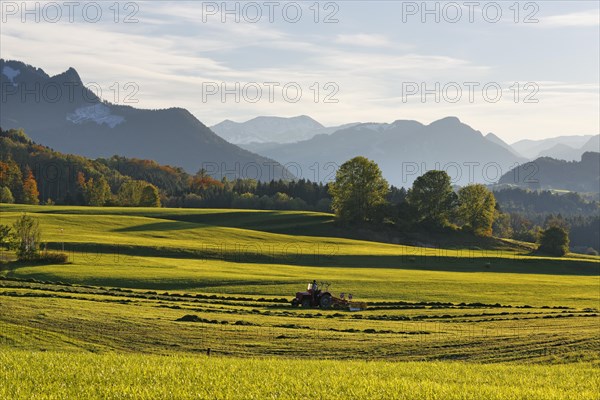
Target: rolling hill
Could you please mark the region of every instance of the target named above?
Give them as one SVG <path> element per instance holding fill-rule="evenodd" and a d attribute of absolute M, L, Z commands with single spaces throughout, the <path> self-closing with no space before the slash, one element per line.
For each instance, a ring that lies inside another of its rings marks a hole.
<path fill-rule="evenodd" d="M 421 398 L 488 398 L 593 398 L 598 378 L 598 257 L 573 255 L 560 258 L 533 256 L 528 249 L 484 249 L 474 246 L 455 248 L 404 246 L 328 236 L 320 227 L 333 219 L 332 214 L 208 209 L 203 210 L 0 205 L 3 224 L 10 224 L 25 213 L 39 220 L 48 248 L 68 252 L 68 264 L 17 262 L 9 251 L 0 265 L 0 375 L 0 398 L 37 398 L 49 390 L 65 398 L 102 398 L 111 397 L 160 398 L 235 398 L 235 394 L 293 398 L 298 392 L 297 377 L 321 384 L 333 398 L 397 398 L 399 384 L 413 399 L 416 387 Z M 353 293 L 354 301 L 369 303 L 362 311 L 297 308 L 288 304 L 292 295 L 314 279 L 333 283 L 329 290 L 337 296 Z M 270 379 L 284 372 L 294 379 Z M 536 386 L 520 385 L 525 377 Z M 22 376 L 33 377 L 23 384 Z"/>
<path fill-rule="evenodd" d="M 581 161 L 567 161 L 546 157 L 538 158 L 532 162 L 521 165 L 508 172 L 500 178 L 499 183 L 533 189 L 549 189 L 596 193 L 600 192 L 600 153 L 596 152 L 586 152 L 581 157 Z"/>

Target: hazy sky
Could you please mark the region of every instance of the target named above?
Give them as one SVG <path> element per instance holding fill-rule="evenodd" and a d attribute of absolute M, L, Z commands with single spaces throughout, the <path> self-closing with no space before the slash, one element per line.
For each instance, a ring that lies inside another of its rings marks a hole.
<path fill-rule="evenodd" d="M 1 58 L 21 60 L 54 75 L 74 66 L 85 83 L 96 82 L 103 88 L 103 98 L 122 103 L 132 87 L 125 84 L 135 82 L 139 88 L 134 106 L 146 108 L 185 107 L 208 126 L 226 119 L 241 121 L 260 115 L 293 116 L 307 114 L 328 126 L 357 121 L 391 122 L 398 119 L 413 119 L 426 123 L 452 114 L 484 133 L 492 131 L 510 143 L 523 138 L 539 138 L 568 134 L 599 134 L 600 13 L 597 1 L 554 1 L 518 2 L 427 2 L 425 11 L 421 2 L 377 1 L 295 2 L 233 2 L 163 1 L 141 2 L 82 2 L 70 7 L 63 2 L 28 4 L 28 15 L 20 2 L 2 1 L 0 44 Z M 122 88 L 115 100 L 115 87 Z M 257 88 L 263 93 L 257 101 Z M 102 16 L 96 12 L 101 3 Z"/>

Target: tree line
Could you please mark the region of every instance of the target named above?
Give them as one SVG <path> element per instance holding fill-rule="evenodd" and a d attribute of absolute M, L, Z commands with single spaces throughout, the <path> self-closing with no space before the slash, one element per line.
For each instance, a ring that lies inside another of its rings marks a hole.
<path fill-rule="evenodd" d="M 451 184 L 449 176 L 440 171 L 431 171 L 418 178 L 410 189 L 399 188 L 386 184 L 376 163 L 363 158 L 356 158 L 344 164 L 338 171 L 335 182 L 327 184 L 311 182 L 307 180 L 259 182 L 251 179 L 216 180 L 201 169 L 193 176 L 180 168 L 162 165 L 154 161 L 116 156 L 91 160 L 80 156 L 63 154 L 33 142 L 20 130 L 0 131 L 0 202 L 9 203 L 82 205 L 101 206 L 194 207 L 299 210 L 333 212 L 344 222 L 390 222 L 401 231 L 416 229 L 458 229 L 482 236 L 496 236 L 534 242 L 539 239 L 541 230 L 549 228 L 548 217 L 563 219 L 562 226 L 571 231 L 572 246 L 598 250 L 598 202 L 586 200 L 576 193 L 556 195 L 550 192 L 536 192 L 519 189 L 504 189 L 492 193 L 485 185 L 474 184 L 456 190 Z"/>
<path fill-rule="evenodd" d="M 401 230 L 408 231 L 420 230 L 425 231 L 465 231 L 477 236 L 488 237 L 501 230 L 508 235 L 511 221 L 511 215 L 501 210 L 492 191 L 482 184 L 470 184 L 455 191 L 452 186 L 450 177 L 445 171 L 431 170 L 417 178 L 410 189 L 397 189 L 389 186 L 377 164 L 364 157 L 355 157 L 342 165 L 337 172 L 335 182 L 329 187 L 332 198 L 332 208 L 339 220 L 348 224 L 380 224 L 388 222 Z M 540 229 L 530 241 L 539 242 L 539 250 L 545 253 L 560 256 L 566 254 L 569 250 L 568 226 L 561 217 L 557 216 L 546 222 L 546 229 Z"/>
<path fill-rule="evenodd" d="M 36 144 L 20 130 L 2 131 L 0 128 L 0 202 L 6 203 L 87 205 L 98 206 L 111 205 L 160 207 L 160 196 L 158 188 L 150 182 L 135 179 L 109 167 L 102 160 L 90 160 L 84 157 L 59 153 L 47 147 Z"/>

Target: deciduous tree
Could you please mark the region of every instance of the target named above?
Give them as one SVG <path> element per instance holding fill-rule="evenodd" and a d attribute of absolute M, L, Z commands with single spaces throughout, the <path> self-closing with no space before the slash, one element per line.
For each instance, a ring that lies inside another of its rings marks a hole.
<path fill-rule="evenodd" d="M 39 221 L 25 214 L 24 214 L 16 220 L 13 226 L 14 232 L 15 232 L 14 239 L 12 246 L 16 251 L 17 257 L 20 260 L 32 260 L 37 258 L 40 246 L 41 235 L 41 231 L 39 227 Z"/>
<path fill-rule="evenodd" d="M 439 227 L 446 225 L 450 215 L 455 205 L 457 196 L 453 191 L 451 185 L 451 180 L 448 174 L 444 171 L 432 170 L 417 178 L 408 193 L 407 198 L 408 202 L 414 209 L 416 213 L 416 219 L 420 222 L 427 222 Z"/>
<path fill-rule="evenodd" d="M 388 183 L 382 176 L 381 171 L 376 163 L 364 157 L 358 156 L 344 163 L 337 172 L 335 182 L 329 186 L 329 191 L 332 197 L 332 208 L 338 217 L 342 220 L 348 222 L 360 222 L 377 220 L 378 212 L 382 205 L 386 204 L 386 199 L 389 189 Z"/>
<path fill-rule="evenodd" d="M 492 225 L 494 221 L 494 215 L 496 202 L 493 193 L 487 189 L 483 184 L 472 184 L 461 188 L 458 192 L 458 202 L 457 215 L 460 221 L 470 227 L 476 235 L 483 236 L 491 236 L 492 232 Z"/>
<path fill-rule="evenodd" d="M 147 207 L 161 207 L 159 192 L 157 187 L 151 184 L 147 184 L 142 190 L 140 201 L 140 206 Z"/>
<path fill-rule="evenodd" d="M 23 182 L 23 204 L 30 204 L 35 205 L 39 204 L 39 193 L 36 181 L 32 172 L 28 167 L 26 172 L 26 176 Z"/>
<path fill-rule="evenodd" d="M 563 256 L 569 252 L 569 241 L 568 232 L 564 228 L 557 226 L 552 226 L 547 229 L 542 231 L 540 234 L 539 245 L 538 250 L 543 253 L 556 256 Z"/>

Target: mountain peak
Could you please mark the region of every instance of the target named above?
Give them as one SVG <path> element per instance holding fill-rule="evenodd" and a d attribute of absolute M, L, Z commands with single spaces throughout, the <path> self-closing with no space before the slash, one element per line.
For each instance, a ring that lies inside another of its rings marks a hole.
<path fill-rule="evenodd" d="M 441 125 L 446 126 L 454 126 L 462 124 L 458 117 L 453 116 L 449 116 L 435 121 L 429 124 L 429 126 Z"/>
<path fill-rule="evenodd" d="M 232 143 L 241 144 L 278 142 L 282 143 L 287 142 L 293 142 L 308 139 L 316 134 L 325 127 L 315 120 L 305 115 L 290 117 L 268 116 L 258 116 L 244 122 L 237 122 L 226 120 L 211 127 L 213 131 L 226 140 Z"/>
<path fill-rule="evenodd" d="M 281 165 L 270 166 L 274 161 L 247 151 L 221 139 L 184 108 L 175 107 L 156 110 L 146 110 L 104 102 L 83 85 L 77 71 L 73 67 L 51 78 L 36 69 L 23 63 L 0 61 L 0 78 L 3 83 L 13 78 L 14 83 L 31 85 L 39 82 L 41 87 L 46 84 L 63 85 L 67 83 L 79 87 L 68 94 L 54 99 L 49 96 L 6 96 L 0 115 L 0 125 L 4 128 L 23 128 L 32 139 L 60 151 L 95 158 L 116 155 L 153 160 L 161 164 L 178 166 L 189 172 L 194 172 L 206 165 L 212 176 L 218 179 L 245 176 L 244 165 L 258 165 L 259 171 L 250 176 L 258 180 L 289 179 L 295 177 Z M 1 72 L 5 65 L 9 67 L 5 74 Z"/>
<path fill-rule="evenodd" d="M 79 74 L 78 73 L 73 67 L 70 67 L 69 69 L 62 73 L 54 76 L 52 79 L 59 80 L 65 82 L 73 82 L 77 84 L 82 84 L 82 81 Z"/>

